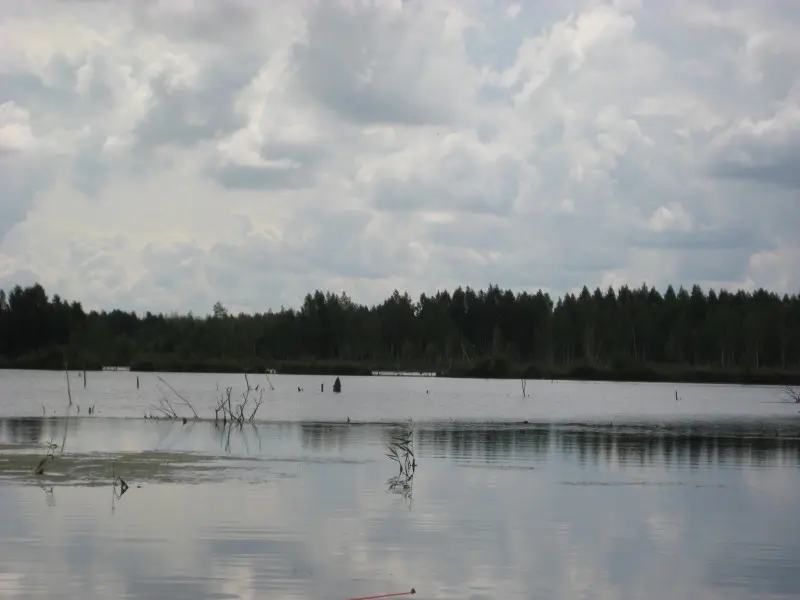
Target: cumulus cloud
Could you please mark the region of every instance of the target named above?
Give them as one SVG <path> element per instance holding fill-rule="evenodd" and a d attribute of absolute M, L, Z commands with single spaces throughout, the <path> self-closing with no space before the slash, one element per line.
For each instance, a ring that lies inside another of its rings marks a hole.
<path fill-rule="evenodd" d="M 460 284 L 541 288 L 560 294 L 585 285 L 693 284 L 798 290 L 799 215 L 797 161 L 800 147 L 800 11 L 782 2 L 568 0 L 562 3 L 373 1 L 229 2 L 62 2 L 37 0 L 0 5 L 0 251 L 0 282 L 36 277 L 50 290 L 92 306 L 206 312 L 217 299 L 234 309 L 259 310 L 297 304 L 313 288 L 346 290 L 358 301 L 379 301 L 396 287 L 415 294 Z"/>

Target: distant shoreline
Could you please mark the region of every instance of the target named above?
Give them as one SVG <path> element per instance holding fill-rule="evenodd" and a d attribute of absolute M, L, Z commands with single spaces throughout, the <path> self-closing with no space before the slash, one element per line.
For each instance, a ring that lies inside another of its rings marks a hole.
<path fill-rule="evenodd" d="M 505 361 L 486 359 L 470 364 L 454 364 L 448 369 L 401 367 L 397 369 L 375 366 L 365 362 L 331 361 L 289 361 L 264 364 L 240 363 L 236 361 L 184 361 L 165 357 L 157 360 L 135 361 L 128 365 L 72 364 L 68 370 L 94 372 L 103 371 L 141 373 L 151 372 L 196 374 L 205 373 L 261 373 L 312 376 L 394 376 L 472 379 L 509 379 L 618 382 L 635 383 L 682 383 L 795 386 L 800 385 L 800 372 L 787 370 L 727 370 L 668 364 L 634 365 L 627 369 L 616 369 L 577 365 L 571 367 L 530 365 L 519 365 Z M 0 361 L 0 370 L 30 370 L 63 371 L 65 367 L 48 360 Z"/>

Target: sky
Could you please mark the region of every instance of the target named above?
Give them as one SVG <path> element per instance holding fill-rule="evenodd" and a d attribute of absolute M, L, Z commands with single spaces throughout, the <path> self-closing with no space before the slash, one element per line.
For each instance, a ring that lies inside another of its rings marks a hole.
<path fill-rule="evenodd" d="M 590 286 L 680 285 L 800 292 L 800 8 L 793 0 L 530 0 L 522 2 L 483 0 L 113 0 L 6 0 L 0 8 L 0 289 L 38 281 L 50 292 L 95 308 L 209 313 L 217 300 L 233 311 L 260 311 L 298 305 L 314 289 L 345 291 L 358 303 L 380 302 L 396 289 L 418 295 L 461 285 L 484 289 L 490 282 L 517 291 L 542 289 L 556 295 Z"/>

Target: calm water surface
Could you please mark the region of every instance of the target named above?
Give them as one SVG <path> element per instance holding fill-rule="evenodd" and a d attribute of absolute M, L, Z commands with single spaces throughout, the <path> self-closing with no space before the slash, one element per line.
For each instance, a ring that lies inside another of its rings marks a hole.
<path fill-rule="evenodd" d="M 334 600 L 417 589 L 416 599 L 540 598 L 545 599 L 784 599 L 800 597 L 800 416 L 797 405 L 780 403 L 776 389 L 685 385 L 677 386 L 529 382 L 523 399 L 519 383 L 409 378 L 343 378 L 343 394 L 329 394 L 330 378 L 271 376 L 256 423 L 233 429 L 205 421 L 172 422 L 142 419 L 163 394 L 173 402 L 175 394 L 153 375 L 124 373 L 89 373 L 86 388 L 76 372 L 69 378 L 74 403 L 68 420 L 65 374 L 0 372 L 0 598 L 249 598 Z M 243 377 L 171 374 L 164 379 L 192 402 L 201 417 L 213 417 L 217 383 L 241 395 Z M 418 469 L 406 489 L 389 486 L 398 469 L 385 455 L 387 443 L 412 419 Z M 32 473 L 51 440 L 59 446 L 41 476 Z M 122 496 L 112 483 L 118 475 L 130 486 Z M 250 378 L 252 386 L 267 384 L 263 376 Z"/>

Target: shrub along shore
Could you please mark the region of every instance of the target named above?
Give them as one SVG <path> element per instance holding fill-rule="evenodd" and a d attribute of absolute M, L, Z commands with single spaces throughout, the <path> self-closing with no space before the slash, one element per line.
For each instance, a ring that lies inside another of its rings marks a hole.
<path fill-rule="evenodd" d="M 765 369 L 756 371 L 744 369 L 697 368 L 690 365 L 654 364 L 638 365 L 625 368 L 607 368 L 579 365 L 568 367 L 530 364 L 522 365 L 503 359 L 486 359 L 473 362 L 456 363 L 444 369 L 417 365 L 375 365 L 365 362 L 324 360 L 267 362 L 255 361 L 184 360 L 170 356 L 162 356 L 117 366 L 135 372 L 188 373 L 262 373 L 296 375 L 345 376 L 361 376 L 407 374 L 426 374 L 442 377 L 484 379 L 568 380 L 583 381 L 656 382 L 773 385 L 800 385 L 800 371 Z M 28 356 L 14 361 L 0 360 L 0 369 L 64 370 L 63 359 L 61 353 L 53 353 L 48 356 Z M 101 371 L 105 366 L 99 363 L 85 363 L 78 361 L 69 365 L 72 370 Z"/>

